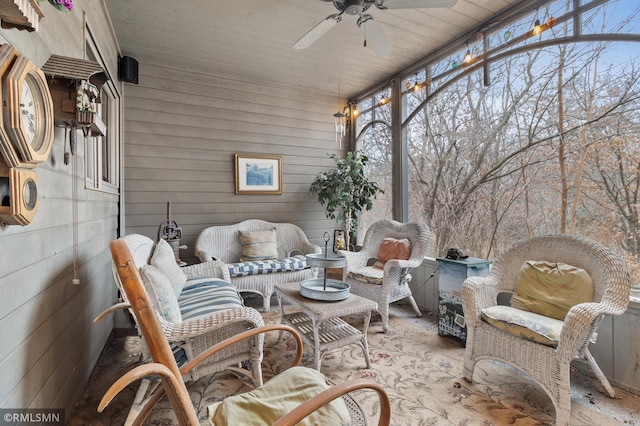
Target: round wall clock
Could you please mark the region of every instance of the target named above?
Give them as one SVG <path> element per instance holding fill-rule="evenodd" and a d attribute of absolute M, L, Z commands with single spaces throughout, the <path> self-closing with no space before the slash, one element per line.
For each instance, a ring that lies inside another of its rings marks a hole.
<path fill-rule="evenodd" d="M 18 56 L 3 82 L 5 86 L 3 91 L 6 95 L 4 126 L 7 134 L 25 162 L 33 164 L 37 164 L 47 160 L 52 147 L 54 132 L 54 123 L 53 104 L 46 78 L 43 72 L 32 62 L 24 56 Z"/>

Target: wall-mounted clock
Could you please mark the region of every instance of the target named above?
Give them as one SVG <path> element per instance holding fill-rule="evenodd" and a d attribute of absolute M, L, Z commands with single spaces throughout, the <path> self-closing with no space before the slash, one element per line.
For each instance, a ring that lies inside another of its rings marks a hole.
<path fill-rule="evenodd" d="M 4 117 L 0 122 L 0 153 L 4 158 L 6 165 L 10 167 L 34 167 L 37 165 L 27 163 L 23 161 L 20 154 L 15 147 L 9 136 L 5 130 L 4 121 Z M 0 45 L 0 80 L 3 82 L 0 85 L 0 99 L 6 99 L 5 86 L 4 84 L 5 76 L 9 71 L 14 63 L 18 55 L 18 51 L 8 44 Z M 4 116 L 4 107 L 3 109 L 3 118 Z"/>
<path fill-rule="evenodd" d="M 2 81 L 4 87 L 3 92 L 4 123 L 5 131 L 21 155 L 24 162 L 32 164 L 38 164 L 47 160 L 53 144 L 54 130 L 53 104 L 46 78 L 43 72 L 32 62 L 24 56 L 18 56 L 11 68 Z"/>
<path fill-rule="evenodd" d="M 20 169 L 14 168 L 8 169 L 0 168 L 0 223 L 6 225 L 28 225 L 33 219 L 37 211 L 38 203 L 37 174 L 35 170 L 29 169 Z"/>

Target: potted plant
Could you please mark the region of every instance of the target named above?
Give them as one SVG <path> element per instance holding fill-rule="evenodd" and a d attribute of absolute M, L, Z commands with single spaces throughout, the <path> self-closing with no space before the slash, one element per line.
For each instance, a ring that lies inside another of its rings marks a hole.
<path fill-rule="evenodd" d="M 335 220 L 340 223 L 344 223 L 345 229 L 345 245 L 348 250 L 350 246 L 350 239 L 352 231 L 357 231 L 359 214 L 363 210 L 370 211 L 373 207 L 372 199 L 379 193 L 385 192 L 377 183 L 369 180 L 365 175 L 365 166 L 369 158 L 360 151 L 349 151 L 344 159 L 334 154 L 328 155 L 336 161 L 336 167 L 326 172 L 319 173 L 311 185 L 310 191 L 318 196 L 318 200 L 326 209 L 326 217 Z"/>

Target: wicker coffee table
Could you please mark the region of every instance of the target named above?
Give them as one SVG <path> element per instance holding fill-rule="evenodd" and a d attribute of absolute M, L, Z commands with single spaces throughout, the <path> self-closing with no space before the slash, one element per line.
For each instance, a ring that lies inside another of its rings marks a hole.
<path fill-rule="evenodd" d="M 313 300 L 301 296 L 299 283 L 276 284 L 275 289 L 281 314 L 281 323 L 289 325 L 299 331 L 303 338 L 314 350 L 315 369 L 320 370 L 322 357 L 326 351 L 350 344 L 357 343 L 361 346 L 365 357 L 366 367 L 370 369 L 370 360 L 368 351 L 367 332 L 373 310 L 377 310 L 377 303 L 368 299 L 352 294 L 343 300 L 330 302 Z M 340 317 L 355 314 L 364 314 L 364 323 L 362 331 L 349 324 Z M 285 313 L 283 303 L 292 304 L 296 309 L 289 313 Z"/>

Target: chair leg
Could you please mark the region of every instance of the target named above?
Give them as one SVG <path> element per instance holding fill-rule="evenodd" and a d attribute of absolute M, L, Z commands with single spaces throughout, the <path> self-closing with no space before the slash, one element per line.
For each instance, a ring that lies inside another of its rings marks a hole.
<path fill-rule="evenodd" d="M 380 303 L 378 300 L 378 310 L 381 316 L 382 320 L 382 329 L 385 333 L 389 330 L 388 326 L 389 320 L 389 302 L 387 301 L 383 302 L 385 303 Z"/>
<path fill-rule="evenodd" d="M 270 295 L 263 295 L 263 310 L 264 312 L 268 312 L 270 311 L 271 295 L 273 294 L 268 294 Z"/>
<path fill-rule="evenodd" d="M 150 396 L 157 388 L 160 384 L 160 380 L 143 379 L 141 381 L 126 419 L 124 423 L 125 426 L 133 425 L 140 413 L 142 409 L 148 401 Z"/>
<path fill-rule="evenodd" d="M 607 393 L 611 398 L 615 398 L 615 392 L 613 388 L 604 374 L 588 349 L 584 352 L 584 357 L 587 362 L 596 376 L 599 380 L 607 392 Z"/>
<path fill-rule="evenodd" d="M 418 307 L 416 302 L 413 296 L 411 295 L 407 297 L 413 309 L 416 313 L 417 318 L 421 318 L 422 317 L 422 313 Z"/>

